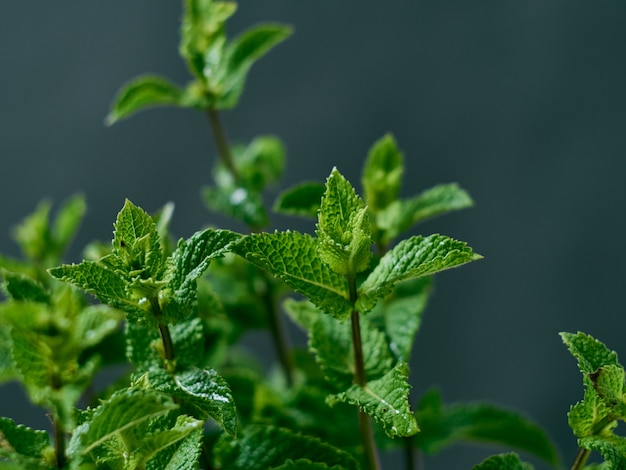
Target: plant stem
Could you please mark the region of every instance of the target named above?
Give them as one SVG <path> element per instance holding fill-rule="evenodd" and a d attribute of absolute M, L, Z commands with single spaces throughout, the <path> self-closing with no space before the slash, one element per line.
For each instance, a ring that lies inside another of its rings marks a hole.
<path fill-rule="evenodd" d="M 164 353 L 164 359 L 169 362 L 175 359 L 174 347 L 169 328 L 167 324 L 161 322 L 162 317 L 162 313 L 160 305 L 156 297 L 151 297 L 150 302 L 153 314 L 158 322 L 158 328 L 163 347 Z"/>
<path fill-rule="evenodd" d="M 262 274 L 266 284 L 266 290 L 263 297 L 269 317 L 270 329 L 277 355 L 287 382 L 288 386 L 292 387 L 294 380 L 294 366 L 292 358 L 289 353 L 288 340 L 283 324 L 276 308 L 274 291 L 272 281 L 263 270 Z"/>
<path fill-rule="evenodd" d="M 369 469 L 372 470 L 380 470 L 380 463 L 373 435 L 370 417 L 366 413 L 359 409 L 358 414 L 359 426 L 363 448 Z M 359 312 L 354 309 L 351 314 L 351 324 L 353 345 L 355 364 L 355 380 L 356 384 L 363 388 L 367 386 L 367 380 L 365 372 L 360 325 Z M 350 297 L 350 301 L 354 304 L 357 298 L 356 278 L 353 276 L 348 276 L 348 280 Z"/>
<path fill-rule="evenodd" d="M 581 470 L 583 469 L 591 451 L 589 449 L 579 448 L 578 452 L 571 467 L 571 470 Z"/>
<path fill-rule="evenodd" d="M 53 419 L 53 435 L 55 447 L 56 462 L 57 468 L 61 469 L 65 467 L 66 463 L 65 450 L 66 452 L 65 434 L 62 426 L 60 423 L 60 418 L 57 413 Z"/>
<path fill-rule="evenodd" d="M 403 438 L 404 450 L 405 456 L 406 470 L 417 470 L 420 468 L 419 463 L 419 456 L 417 455 L 417 451 L 413 445 L 410 438 Z"/>
<path fill-rule="evenodd" d="M 219 115 L 216 109 L 208 109 L 207 112 L 212 132 L 219 155 L 223 163 L 236 181 L 239 181 L 239 175 L 234 163 L 234 161 L 230 147 Z"/>

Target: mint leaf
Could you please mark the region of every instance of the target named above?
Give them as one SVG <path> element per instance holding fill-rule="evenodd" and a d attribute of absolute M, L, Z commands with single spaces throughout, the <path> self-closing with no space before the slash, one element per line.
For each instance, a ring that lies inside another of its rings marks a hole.
<path fill-rule="evenodd" d="M 610 435 L 582 437 L 578 441 L 579 446 L 583 448 L 593 450 L 599 452 L 606 460 L 609 464 L 609 468 L 614 469 L 619 469 L 626 468 L 626 439 L 622 437 L 617 436 L 611 434 Z"/>
<path fill-rule="evenodd" d="M 322 200 L 318 218 L 317 231 L 319 242 L 319 256 L 334 271 L 340 274 L 351 276 L 366 269 L 369 265 L 372 244 L 370 223 L 366 207 L 349 182 L 334 168 L 326 183 L 326 189 Z"/>
<path fill-rule="evenodd" d="M 477 442 L 501 445 L 532 454 L 555 466 L 559 465 L 559 456 L 554 446 L 544 431 L 536 424 L 520 413 L 488 403 L 475 402 L 446 405 L 441 404 L 441 396 L 437 390 L 432 390 L 423 395 L 415 414 L 422 430 L 413 439 L 417 448 L 428 454 L 434 454 L 451 445 L 462 442 Z"/>
<path fill-rule="evenodd" d="M 564 343 L 568 348 L 573 356 L 577 359 L 579 368 L 583 374 L 592 374 L 602 366 L 611 365 L 620 365 L 618 361 L 617 353 L 608 349 L 603 343 L 584 333 L 580 332 L 575 334 L 563 332 L 560 335 Z"/>
<path fill-rule="evenodd" d="M 344 277 L 332 271 L 326 264 L 322 263 L 318 256 L 318 244 L 317 240 L 308 235 L 288 231 L 271 234 L 263 233 L 246 236 L 232 246 L 232 251 L 238 254 L 257 266 L 267 270 L 275 276 L 281 279 L 292 288 L 306 296 L 323 311 L 339 319 L 346 319 L 350 314 L 353 307 L 348 298 L 348 289 L 347 282 Z"/>
<path fill-rule="evenodd" d="M 86 202 L 84 196 L 80 195 L 74 195 L 60 207 L 53 224 L 51 228 L 51 233 L 54 243 L 57 255 L 60 258 L 72 240 L 86 212 Z"/>
<path fill-rule="evenodd" d="M 321 201 L 325 191 L 325 185 L 315 182 L 302 183 L 281 192 L 274 203 L 273 210 L 278 213 L 289 215 L 296 215 L 306 217 L 316 218 L 320 207 Z"/>
<path fill-rule="evenodd" d="M 357 309 L 363 313 L 372 309 L 379 299 L 386 297 L 397 283 L 409 279 L 432 274 L 483 258 L 464 243 L 444 236 L 435 234 L 427 237 L 416 236 L 403 240 L 381 258 L 378 264 L 362 284 L 359 289 L 359 297 L 357 303 Z"/>
<path fill-rule="evenodd" d="M 151 216 L 127 199 L 115 222 L 115 227 L 113 245 L 113 253 L 122 263 L 130 278 L 137 277 L 143 280 L 151 278 L 159 279 L 163 269 L 163 255 L 160 244 L 160 238 L 154 221 Z"/>
<path fill-rule="evenodd" d="M 316 354 L 316 359 L 328 379 L 334 386 L 344 389 L 350 387 L 354 379 L 355 373 L 354 366 L 355 362 L 354 357 L 351 326 L 349 322 L 342 323 L 335 319 L 326 315 L 320 315 L 309 332 L 310 336 L 309 346 L 312 352 Z M 394 359 L 390 351 L 384 334 L 372 326 L 363 316 L 360 321 L 365 373 L 368 380 L 378 379 L 388 372 L 394 365 Z"/>
<path fill-rule="evenodd" d="M 51 207 L 50 201 L 42 201 L 37 207 L 35 211 L 23 220 L 18 226 L 14 228 L 13 237 L 19 245 L 23 253 L 31 260 L 42 260 L 46 257 L 51 238 L 49 226 L 49 218 Z"/>
<path fill-rule="evenodd" d="M 473 470 L 532 470 L 534 467 L 528 463 L 522 462 L 517 454 L 513 453 L 506 454 L 500 454 L 489 457 L 479 464 L 473 467 Z"/>
<path fill-rule="evenodd" d="M 329 470 L 327 469 L 336 470 L 342 470 L 346 468 L 338 465 L 334 465 L 330 467 L 325 463 L 313 462 L 308 459 L 299 459 L 295 460 L 288 459 L 285 463 L 277 467 L 272 467 L 272 470 Z"/>
<path fill-rule="evenodd" d="M 156 454 L 153 458 L 149 460 L 146 466 L 146 470 L 195 470 L 201 452 L 201 448 L 203 432 L 201 428 L 197 428 L 188 434 L 176 433 L 174 441 L 168 439 L 164 439 L 166 444 L 169 443 L 166 447 Z M 198 423 L 186 417 L 192 427 L 196 427 Z"/>
<path fill-rule="evenodd" d="M 198 418 L 204 420 L 211 416 L 228 434 L 234 437 L 237 433 L 237 422 L 235 404 L 229 387 L 225 380 L 212 369 L 199 369 L 196 368 L 171 374 L 161 369 L 153 369 L 137 381 L 139 384 L 158 389 L 164 393 L 173 395 L 189 413 Z"/>
<path fill-rule="evenodd" d="M 0 274 L 4 279 L 3 287 L 8 296 L 17 301 L 26 301 L 48 303 L 50 299 L 49 293 L 46 290 L 42 284 L 28 276 L 21 274 L 0 270 Z"/>
<path fill-rule="evenodd" d="M 275 46 L 291 35 L 292 30 L 288 26 L 267 24 L 257 26 L 248 30 L 228 44 L 224 56 L 223 74 L 224 78 L 215 106 L 216 109 L 232 108 L 236 105 L 243 90 L 248 71 L 253 64 Z"/>
<path fill-rule="evenodd" d="M 117 392 L 110 398 L 102 403 L 93 413 L 89 420 L 77 427 L 68 445 L 68 454 L 71 458 L 86 459 L 90 458 L 97 464 L 108 462 L 112 466 L 128 466 L 125 468 L 136 468 L 135 462 L 143 456 L 140 451 L 141 443 L 148 433 L 154 434 L 153 424 L 158 420 L 167 416 L 176 406 L 171 399 L 159 392 L 136 388 L 129 388 Z"/>
<path fill-rule="evenodd" d="M 47 432 L 32 429 L 22 425 L 17 425 L 13 420 L 4 417 L 0 417 L 0 453 L 0 457 L 11 458 L 11 454 L 16 453 L 22 456 L 37 458 L 41 458 L 43 451 L 50 447 L 50 439 Z"/>
<path fill-rule="evenodd" d="M 365 201 L 372 213 L 376 213 L 385 208 L 398 198 L 403 172 L 403 155 L 398 149 L 395 140 L 392 135 L 387 134 L 376 142 L 370 150 L 363 169 L 362 178 L 362 183 L 364 191 Z"/>
<path fill-rule="evenodd" d="M 236 163 L 242 185 L 250 190 L 261 191 L 269 185 L 278 181 L 283 173 L 285 165 L 285 149 L 283 143 L 276 136 L 258 136 L 248 144 L 249 145 L 239 151 L 234 151 Z"/>
<path fill-rule="evenodd" d="M 360 467 L 357 462 L 351 455 L 344 451 L 333 447 L 315 438 L 303 436 L 287 429 L 271 426 L 249 425 L 244 430 L 241 436 L 236 440 L 223 436 L 217 443 L 214 449 L 215 456 L 214 463 L 216 467 L 232 470 L 263 470 L 274 468 L 284 464 L 289 460 L 298 459 L 307 459 L 313 462 L 324 463 L 331 467 L 337 465 L 348 470 L 356 470 Z"/>
<path fill-rule="evenodd" d="M 358 406 L 376 421 L 382 424 L 386 434 L 392 438 L 400 436 L 408 437 L 416 434 L 419 430 L 416 420 L 410 409 L 408 398 L 410 387 L 408 383 L 408 368 L 406 363 L 398 363 L 393 369 L 379 379 L 369 380 L 364 388 L 355 384 L 345 392 L 329 396 L 326 401 L 332 405 L 337 402 L 345 402 Z"/>
<path fill-rule="evenodd" d="M 228 184 L 202 188 L 202 193 L 203 199 L 207 207 L 211 210 L 228 216 L 241 221 L 248 226 L 257 228 L 267 226 L 269 222 L 264 206 L 262 195 L 257 191 L 249 190 L 241 186 L 229 182 Z"/>
<path fill-rule="evenodd" d="M 578 437 L 582 437 L 601 433 L 606 430 L 610 430 L 616 426 L 617 422 L 611 416 L 611 407 L 607 405 L 597 393 L 593 387 L 587 386 L 584 395 L 584 399 L 571 407 L 568 413 L 568 423 L 574 434 Z"/>
<path fill-rule="evenodd" d="M 392 201 L 376 215 L 376 225 L 382 232 L 382 240 L 385 245 L 401 233 L 408 229 L 415 224 L 436 216 L 455 210 L 459 210 L 473 206 L 473 202 L 469 194 L 456 184 L 449 184 L 439 185 L 427 190 L 420 194 L 406 200 L 398 200 Z"/>
<path fill-rule="evenodd" d="M 135 113 L 143 109 L 154 106 L 165 105 L 181 105 L 182 91 L 176 86 L 167 80 L 161 77 L 152 75 L 146 75 L 137 78 L 124 85 L 115 98 L 109 114 L 106 119 L 106 123 L 110 125 Z"/>

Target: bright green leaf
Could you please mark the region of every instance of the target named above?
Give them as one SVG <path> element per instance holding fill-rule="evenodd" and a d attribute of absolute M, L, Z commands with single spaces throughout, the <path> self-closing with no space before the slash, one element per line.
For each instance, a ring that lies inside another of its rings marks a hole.
<path fill-rule="evenodd" d="M 224 186 L 206 187 L 202 190 L 203 199 L 207 207 L 211 210 L 228 216 L 241 221 L 248 226 L 257 228 L 267 226 L 269 222 L 264 206 L 262 196 L 258 191 L 250 190 L 244 188 L 233 184 Z"/>
<path fill-rule="evenodd" d="M 162 77 L 149 75 L 139 77 L 124 85 L 117 95 L 114 101 L 109 114 L 106 119 L 107 124 L 110 125 L 135 113 L 146 108 L 156 106 L 171 105 L 176 106 L 181 104 L 182 90 Z"/>
<path fill-rule="evenodd" d="M 19 245 L 23 253 L 31 260 L 42 260 L 46 257 L 51 241 L 51 236 L 49 226 L 49 216 L 51 208 L 51 204 L 47 201 L 42 201 L 37 207 L 35 211 L 23 220 L 19 225 L 14 228 L 13 234 L 14 238 Z"/>
<path fill-rule="evenodd" d="M 421 236 L 414 236 L 402 241 L 380 259 L 378 264 L 359 288 L 359 298 L 357 304 L 357 309 L 362 312 L 370 311 L 380 299 L 386 297 L 397 283 L 409 279 L 432 274 L 483 258 L 464 243 L 441 235 L 432 235 L 425 238 Z"/>
<path fill-rule="evenodd" d="M 403 156 L 397 147 L 395 140 L 392 135 L 387 134 L 376 142 L 370 150 L 363 169 L 362 179 L 365 201 L 372 213 L 376 213 L 382 210 L 398 198 L 403 172 Z"/>
<path fill-rule="evenodd" d="M 612 435 L 582 437 L 578 440 L 578 444 L 582 448 L 593 450 L 601 454 L 609 464 L 609 468 L 617 470 L 626 468 L 626 439 L 622 437 L 617 436 L 610 434 Z"/>
<path fill-rule="evenodd" d="M 273 210 L 278 213 L 289 215 L 296 215 L 306 217 L 316 218 L 320 208 L 321 200 L 325 191 L 325 185 L 315 182 L 309 182 L 300 184 L 281 192 L 274 203 Z"/>
<path fill-rule="evenodd" d="M 48 433 L 44 431 L 34 430 L 28 427 L 21 425 L 16 425 L 14 421 L 8 418 L 0 417 L 0 457 L 9 457 L 11 451 L 24 456 L 38 458 L 42 457 L 43 451 L 50 446 L 50 439 Z"/>
<path fill-rule="evenodd" d="M 277 137 L 271 136 L 258 136 L 246 147 L 240 152 L 235 152 L 235 161 L 239 174 L 241 185 L 249 190 L 261 191 L 269 185 L 278 181 L 283 173 L 285 165 L 285 149 L 283 144 Z"/>
<path fill-rule="evenodd" d="M 473 467 L 473 470 L 532 470 L 534 467 L 528 463 L 522 462 L 517 454 L 513 453 L 506 454 L 500 454 L 489 457 L 479 464 Z"/>
<path fill-rule="evenodd" d="M 267 270 L 275 276 L 281 279 L 292 288 L 306 296 L 323 311 L 339 319 L 344 319 L 349 316 L 353 308 L 348 298 L 348 287 L 345 278 L 329 269 L 318 257 L 317 240 L 308 235 L 288 231 L 282 232 L 255 234 L 244 237 L 237 243 L 233 245 L 232 250 L 257 266 Z"/>
<path fill-rule="evenodd" d="M 602 366 L 611 365 L 620 365 L 618 361 L 617 353 L 608 349 L 603 343 L 584 333 L 580 332 L 576 334 L 562 332 L 560 334 L 563 341 L 578 362 L 579 368 L 583 374 L 592 374 Z"/>
<path fill-rule="evenodd" d="M 73 238 L 86 212 L 86 204 L 84 196 L 80 195 L 76 195 L 71 198 L 60 207 L 53 224 L 51 231 L 56 247 L 58 256 L 61 256 Z"/>
<path fill-rule="evenodd" d="M 170 444 L 156 454 L 146 465 L 146 470 L 195 470 L 201 452 L 202 438 L 203 433 L 201 428 L 197 428 L 188 434 L 184 435 L 176 430 L 175 438 L 183 437 L 174 441 L 166 438 L 165 442 Z M 198 422 L 192 419 L 190 422 L 191 427 L 196 427 Z M 184 417 L 186 422 L 190 417 Z M 177 424 L 177 427 L 182 427 Z M 186 431 L 186 428 L 181 430 Z"/>
<path fill-rule="evenodd" d="M 232 436 L 237 436 L 237 422 L 235 404 L 229 387 L 225 380 L 212 369 L 193 369 L 174 373 L 173 375 L 161 369 L 152 369 L 137 382 L 176 397 L 178 402 L 197 418 L 204 419 L 211 417 L 228 433 Z"/>
<path fill-rule="evenodd" d="M 248 30 L 228 44 L 225 54 L 223 87 L 220 91 L 215 107 L 219 109 L 231 108 L 236 105 L 243 90 L 248 71 L 253 64 L 275 46 L 291 35 L 292 30 L 288 26 L 267 24 L 259 25 Z"/>
<path fill-rule="evenodd" d="M 345 402 L 358 406 L 376 421 L 382 424 L 387 436 L 394 438 L 400 436 L 408 437 L 417 433 L 419 429 L 415 416 L 411 411 L 408 396 L 410 388 L 408 381 L 408 368 L 406 363 L 398 363 L 393 369 L 379 379 L 368 381 L 364 387 L 355 384 L 348 391 L 335 395 L 329 396 L 327 400 L 331 405 L 336 402 Z"/>
<path fill-rule="evenodd" d="M 332 468 L 335 464 L 347 470 L 355 470 L 359 468 L 357 461 L 348 453 L 324 443 L 316 438 L 303 436 L 287 429 L 271 426 L 249 425 L 244 430 L 241 436 L 236 440 L 224 437 L 219 440 L 215 447 L 215 465 L 219 468 L 234 470 L 265 470 L 285 464 L 288 460 L 299 459 L 307 459 L 313 462 L 324 463 Z"/>

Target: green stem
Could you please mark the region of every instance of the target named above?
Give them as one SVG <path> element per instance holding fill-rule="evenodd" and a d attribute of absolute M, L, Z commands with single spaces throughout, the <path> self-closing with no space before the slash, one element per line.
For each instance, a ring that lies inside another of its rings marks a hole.
<path fill-rule="evenodd" d="M 420 468 L 419 463 L 419 457 L 415 448 L 412 443 L 411 438 L 403 438 L 405 458 L 406 470 L 417 470 Z"/>
<path fill-rule="evenodd" d="M 289 353 L 288 340 L 281 318 L 276 308 L 274 291 L 272 281 L 265 272 L 262 272 L 266 285 L 266 290 L 263 296 L 269 318 L 271 335 L 275 346 L 277 355 L 287 382 L 288 386 L 292 387 L 294 380 L 294 366 L 292 358 Z"/>
<path fill-rule="evenodd" d="M 162 316 L 162 311 L 159 303 L 157 297 L 152 297 L 150 301 L 152 312 L 158 323 L 158 328 L 164 351 L 164 359 L 168 362 L 175 360 L 175 355 L 173 343 L 168 325 L 161 322 Z"/>
<path fill-rule="evenodd" d="M 61 469 L 65 467 L 66 463 L 66 459 L 65 454 L 66 449 L 65 434 L 58 415 L 56 415 L 53 420 L 53 433 L 55 448 L 56 462 L 57 468 Z"/>
<path fill-rule="evenodd" d="M 236 167 L 234 163 L 234 159 L 219 115 L 216 109 L 208 109 L 207 112 L 212 132 L 219 155 L 223 163 L 236 181 L 239 181 L 239 175 Z"/>
<path fill-rule="evenodd" d="M 573 463 L 572 462 L 571 470 L 581 470 L 583 469 L 591 451 L 588 449 L 579 448 L 579 449 Z"/>
<path fill-rule="evenodd" d="M 381 467 L 375 442 L 370 417 L 364 412 L 359 409 L 358 414 L 359 426 L 362 444 L 369 470 L 380 470 Z M 367 380 L 365 372 L 363 351 L 362 344 L 359 311 L 353 310 L 351 314 L 351 324 L 355 366 L 355 381 L 360 387 L 365 388 L 367 384 Z M 357 295 L 356 278 L 353 276 L 348 276 L 349 291 L 352 304 L 356 303 Z"/>

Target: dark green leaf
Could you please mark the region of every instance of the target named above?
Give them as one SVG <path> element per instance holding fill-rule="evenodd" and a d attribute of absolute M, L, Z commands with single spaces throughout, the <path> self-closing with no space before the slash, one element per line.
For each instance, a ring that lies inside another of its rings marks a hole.
<path fill-rule="evenodd" d="M 476 442 L 501 445 L 532 454 L 555 466 L 559 466 L 559 456 L 554 446 L 546 434 L 537 424 L 518 412 L 487 403 L 458 403 L 450 405 L 443 405 L 438 390 L 430 390 L 420 401 L 416 414 L 422 432 L 413 437 L 417 447 L 427 454 L 437 453 L 444 448 L 460 442 Z"/>
<path fill-rule="evenodd" d="M 9 272 L 0 270 L 0 274 L 4 279 L 3 287 L 5 291 L 13 300 L 20 301 L 27 301 L 44 303 L 48 303 L 50 299 L 49 293 L 46 290 L 39 282 L 26 275 Z"/>
<path fill-rule="evenodd" d="M 348 298 L 348 287 L 345 278 L 329 269 L 318 257 L 317 240 L 307 235 L 288 231 L 282 232 L 255 234 L 244 237 L 232 247 L 233 251 L 259 267 L 267 270 L 275 276 L 281 279 L 292 288 L 306 296 L 323 311 L 339 319 L 344 319 L 349 316 L 353 308 Z"/>
<path fill-rule="evenodd" d="M 24 456 L 38 458 L 42 457 L 42 453 L 50 446 L 50 439 L 47 432 L 32 429 L 22 425 L 16 425 L 14 421 L 8 418 L 0 417 L 0 457 L 9 457 L 10 450 Z"/>
<path fill-rule="evenodd" d="M 518 455 L 514 453 L 510 453 L 506 454 L 500 454 L 489 457 L 479 464 L 473 467 L 473 470 L 532 470 L 533 466 L 527 463 L 521 461 Z"/>
<path fill-rule="evenodd" d="M 246 189 L 239 186 L 232 185 L 226 186 L 207 187 L 203 188 L 203 198 L 205 203 L 210 210 L 220 213 L 241 221 L 248 226 L 257 228 L 267 226 L 269 222 L 264 206 L 264 202 L 260 193 L 256 191 Z"/>
<path fill-rule="evenodd" d="M 169 445 L 155 455 L 146 465 L 146 470 L 196 470 L 198 460 L 201 451 L 202 429 L 198 428 L 185 436 L 176 429 L 174 437 L 178 438 L 182 437 L 182 439 L 164 441 Z M 197 422 L 191 421 L 191 425 L 195 427 Z"/>
<path fill-rule="evenodd" d="M 46 256 L 51 243 L 51 236 L 49 226 L 49 216 L 51 208 L 51 204 L 47 201 L 42 201 L 33 213 L 27 217 L 14 229 L 13 234 L 14 238 L 19 245 L 23 253 L 31 260 L 43 260 Z"/>
<path fill-rule="evenodd" d="M 244 430 L 241 436 L 236 440 L 224 437 L 219 440 L 214 450 L 215 454 L 215 465 L 219 468 L 234 470 L 265 470 L 285 464 L 288 460 L 299 459 L 307 459 L 313 462 L 324 463 L 331 467 L 337 465 L 348 470 L 358 470 L 358 463 L 351 455 L 344 451 L 333 447 L 315 438 L 302 436 L 287 429 L 270 426 L 249 425 Z"/>
<path fill-rule="evenodd" d="M 380 259 L 378 264 L 359 288 L 359 298 L 357 304 L 357 309 L 362 312 L 370 311 L 380 299 L 386 297 L 397 283 L 409 279 L 432 274 L 483 258 L 464 243 L 447 237 L 435 234 L 427 237 L 415 236 L 402 241 Z"/>
<path fill-rule="evenodd" d="M 370 150 L 363 169 L 362 182 L 366 204 L 372 213 L 376 213 L 387 207 L 398 198 L 403 172 L 403 156 L 397 147 L 395 140 L 392 135 L 388 134 L 376 142 Z"/>
<path fill-rule="evenodd" d="M 107 124 L 110 125 L 139 111 L 149 107 L 167 105 L 181 105 L 182 91 L 176 86 L 162 77 L 149 75 L 139 77 L 124 85 L 117 95 L 112 106 L 109 114 L 106 119 Z"/>
<path fill-rule="evenodd" d="M 285 163 L 285 149 L 283 144 L 277 137 L 271 136 L 258 136 L 246 147 L 240 152 L 235 152 L 235 160 L 239 175 L 241 185 L 249 190 L 260 192 L 269 185 L 278 181 L 283 174 Z"/>
<path fill-rule="evenodd" d="M 325 191 L 325 185 L 315 182 L 309 183 L 302 183 L 286 190 L 279 195 L 274 204 L 273 210 L 278 213 L 289 215 L 295 215 L 307 217 L 316 218 L 320 207 L 321 201 Z"/>

